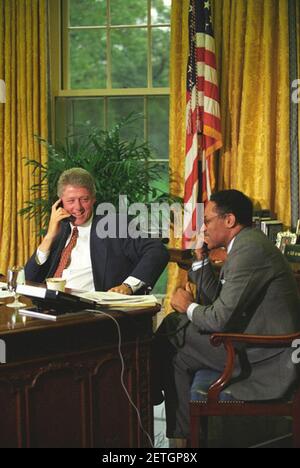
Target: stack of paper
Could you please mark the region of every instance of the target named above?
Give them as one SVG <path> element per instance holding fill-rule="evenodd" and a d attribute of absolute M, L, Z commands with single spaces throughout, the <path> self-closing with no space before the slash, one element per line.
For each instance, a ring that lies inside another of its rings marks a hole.
<path fill-rule="evenodd" d="M 99 292 L 91 292 L 81 293 L 75 294 L 81 297 L 94 301 L 103 306 L 113 308 L 137 308 L 152 307 L 157 306 L 158 302 L 157 298 L 153 295 L 137 295 L 131 296 L 113 292 Z"/>

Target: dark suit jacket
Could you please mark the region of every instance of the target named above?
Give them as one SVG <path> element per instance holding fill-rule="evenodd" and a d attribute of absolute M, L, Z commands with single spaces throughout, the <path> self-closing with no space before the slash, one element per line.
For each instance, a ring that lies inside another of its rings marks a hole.
<path fill-rule="evenodd" d="M 97 223 L 101 220 L 101 216 L 94 216 L 91 229 L 90 246 L 91 258 L 95 290 L 100 290 L 104 291 L 121 284 L 128 276 L 132 276 L 142 281 L 147 285 L 153 287 L 169 260 L 169 255 L 166 249 L 160 240 L 139 238 L 135 239 L 127 238 L 107 238 L 103 239 L 99 238 L 96 231 L 97 227 Z M 54 275 L 60 259 L 61 252 L 65 245 L 71 231 L 69 222 L 62 222 L 60 231 L 54 242 L 48 259 L 45 264 L 39 265 L 36 261 L 36 253 L 30 258 L 25 267 L 25 272 L 26 280 L 42 283 L 45 279 Z"/>
<path fill-rule="evenodd" d="M 245 228 L 237 236 L 220 275 L 223 283 L 221 289 L 210 264 L 204 267 L 202 285 L 198 284 L 201 277 L 201 270 L 190 273 L 190 278 L 203 289 L 206 297 L 210 299 L 210 304 L 204 306 L 200 305 L 193 311 L 193 322 L 200 331 L 209 332 L 230 332 L 263 335 L 277 335 L 293 333 L 300 331 L 300 301 L 298 289 L 290 267 L 282 254 L 267 238 L 261 231 Z M 230 387 L 234 396 L 243 399 L 264 399 L 281 397 L 286 391 L 295 378 L 296 370 L 291 359 L 292 350 L 251 348 L 247 350 L 248 359 L 252 366 L 252 373 L 246 381 L 234 384 Z"/>

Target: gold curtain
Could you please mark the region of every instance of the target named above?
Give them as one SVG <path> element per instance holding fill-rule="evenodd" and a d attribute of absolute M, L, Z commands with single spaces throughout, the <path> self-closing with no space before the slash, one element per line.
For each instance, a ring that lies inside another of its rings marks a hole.
<path fill-rule="evenodd" d="M 183 1 L 172 0 L 171 27 L 171 53 L 170 76 L 170 122 L 169 126 L 170 136 L 170 151 L 169 155 L 170 175 L 170 191 L 172 195 L 178 196 L 183 198 L 184 194 L 185 134 L 185 115 L 186 93 L 186 67 L 188 55 L 188 22 L 189 0 L 181 0 Z M 168 281 L 167 292 L 165 302 L 165 311 L 170 312 L 170 298 L 177 287 L 185 285 L 186 279 L 186 272 L 178 267 L 176 263 L 170 263 L 168 269 Z M 182 248 L 182 244 L 181 239 L 175 239 L 171 236 L 169 246 L 175 248 Z"/>
<path fill-rule="evenodd" d="M 218 189 L 234 188 L 244 192 L 263 208 L 271 208 L 285 224 L 290 225 L 290 165 L 289 142 L 289 71 L 288 14 L 288 2 L 284 0 L 212 0 L 213 18 L 216 45 L 221 105 L 223 146 L 218 160 L 215 156 L 215 167 L 218 174 Z M 170 184 L 172 193 L 183 196 L 184 183 L 185 135 L 186 66 L 188 51 L 188 1 L 173 0 L 172 6 L 171 59 L 170 151 L 170 172 L 177 181 Z M 184 283 L 186 276 L 173 264 L 169 269 L 169 277 L 166 307 L 169 312 L 169 296 L 177 286 Z"/>
<path fill-rule="evenodd" d="M 289 108 L 290 100 L 289 77 L 288 6 L 287 0 L 215 0 L 214 16 L 216 41 L 219 54 L 219 70 L 221 81 L 221 103 L 223 139 L 224 145 L 221 151 L 218 188 L 235 188 L 244 192 L 263 208 L 271 208 L 285 224 L 290 225 L 290 169 L 289 136 Z"/>
<path fill-rule="evenodd" d="M 47 29 L 46 0 L 0 0 L 0 77 L 6 81 L 6 104 L 0 104 L 0 177 L 1 183 L 0 194 L 0 272 L 5 274 L 8 266 L 14 264 L 24 264 L 38 244 L 39 240 L 36 234 L 36 225 L 34 220 L 26 220 L 18 215 L 18 211 L 24 207 L 24 202 L 32 197 L 29 189 L 35 183 L 39 182 L 39 174 L 32 176 L 32 169 L 25 165 L 24 157 L 29 157 L 40 162 L 46 162 L 46 151 L 42 149 L 34 138 L 35 134 L 47 139 L 47 102 L 46 79 L 47 56 L 46 47 Z"/>

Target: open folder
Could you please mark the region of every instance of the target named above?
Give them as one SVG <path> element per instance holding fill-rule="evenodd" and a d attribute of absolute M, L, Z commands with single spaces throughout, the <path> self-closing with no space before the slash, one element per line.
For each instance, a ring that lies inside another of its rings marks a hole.
<path fill-rule="evenodd" d="M 113 292 L 102 292 L 94 291 L 96 292 L 76 293 L 81 298 L 96 302 L 96 303 L 109 308 L 137 308 L 152 307 L 157 306 L 158 302 L 157 298 L 153 295 L 135 295 L 131 296 Z"/>

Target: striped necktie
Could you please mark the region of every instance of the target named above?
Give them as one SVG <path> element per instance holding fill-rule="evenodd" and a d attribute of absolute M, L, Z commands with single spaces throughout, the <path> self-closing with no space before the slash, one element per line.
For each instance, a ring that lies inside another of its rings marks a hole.
<path fill-rule="evenodd" d="M 64 270 L 65 269 L 70 265 L 71 259 L 71 253 L 76 244 L 78 236 L 78 228 L 75 226 L 73 229 L 71 237 L 69 242 L 66 246 L 62 251 L 60 260 L 57 268 L 55 272 L 54 277 L 61 277 Z"/>

